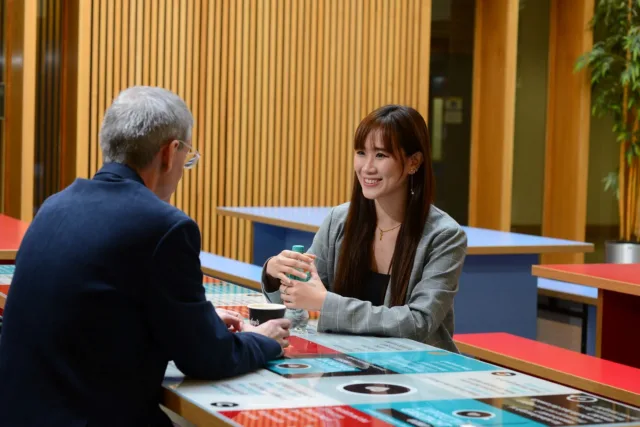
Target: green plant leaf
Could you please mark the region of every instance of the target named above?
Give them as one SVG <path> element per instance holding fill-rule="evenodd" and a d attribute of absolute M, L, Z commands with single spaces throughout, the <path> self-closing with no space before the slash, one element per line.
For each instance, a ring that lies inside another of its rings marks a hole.
<path fill-rule="evenodd" d="M 612 191 L 616 197 L 617 199 L 619 195 L 618 182 L 618 174 L 615 172 L 611 172 L 605 176 L 602 180 L 604 184 L 604 191 Z"/>
<path fill-rule="evenodd" d="M 594 35 L 594 42 L 590 50 L 579 56 L 574 65 L 574 71 L 588 70 L 592 93 L 591 100 L 591 114 L 596 117 L 610 116 L 613 120 L 612 132 L 615 136 L 616 142 L 629 144 L 623 159 L 628 165 L 636 158 L 640 157 L 640 131 L 633 131 L 635 116 L 640 108 L 640 0 L 632 0 L 630 8 L 627 0 L 596 0 L 593 16 L 589 23 Z M 620 195 L 617 171 L 612 171 L 602 179 L 605 191 L 612 191 L 619 200 Z M 627 103 L 623 104 L 625 98 Z"/>

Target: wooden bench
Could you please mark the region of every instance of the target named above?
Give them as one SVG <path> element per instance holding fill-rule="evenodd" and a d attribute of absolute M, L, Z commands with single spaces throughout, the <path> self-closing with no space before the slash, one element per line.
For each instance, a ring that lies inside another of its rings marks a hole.
<path fill-rule="evenodd" d="M 252 264 L 239 261 L 202 251 L 200 256 L 203 273 L 207 275 L 248 287 L 259 290 L 261 289 L 261 278 L 262 268 Z M 544 296 L 566 300 L 588 305 L 597 305 L 597 289 L 589 287 L 553 280 L 540 278 L 538 281 L 538 293 Z"/>
<path fill-rule="evenodd" d="M 261 289 L 261 278 L 262 268 L 252 264 L 239 261 L 206 252 L 201 252 L 200 256 L 203 274 L 207 275 L 248 287 L 259 290 Z M 597 306 L 597 289 L 589 287 L 548 279 L 540 278 L 538 281 L 538 294 L 543 296 L 561 299 L 583 304 Z"/>
<path fill-rule="evenodd" d="M 200 252 L 201 267 L 203 274 L 236 284 L 260 291 L 261 291 L 261 284 L 262 268 L 258 266 L 205 252 Z"/>
<path fill-rule="evenodd" d="M 454 341 L 462 353 L 484 361 L 552 381 L 636 406 L 640 406 L 640 369 L 624 365 L 506 333 L 476 333 L 454 335 Z"/>

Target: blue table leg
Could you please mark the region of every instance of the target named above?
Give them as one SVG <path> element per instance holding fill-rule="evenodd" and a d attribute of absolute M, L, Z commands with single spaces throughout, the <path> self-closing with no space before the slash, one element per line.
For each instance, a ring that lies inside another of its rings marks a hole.
<path fill-rule="evenodd" d="M 596 354 L 596 339 L 597 317 L 597 307 L 593 305 L 589 305 L 587 315 L 587 332 L 586 337 L 587 341 L 586 346 L 586 351 L 588 355 L 595 356 Z"/>
<path fill-rule="evenodd" d="M 537 278 L 531 274 L 532 265 L 538 263 L 538 255 L 467 255 L 460 280 L 460 288 L 454 303 L 455 315 L 455 333 L 491 332 L 505 332 L 536 340 L 537 322 Z"/>
<path fill-rule="evenodd" d="M 304 245 L 306 251 L 309 249 L 312 243 L 315 233 L 297 230 L 254 222 L 253 223 L 253 230 L 254 234 L 253 243 L 253 259 L 252 263 L 259 266 L 263 266 L 267 259 L 278 254 L 285 249 L 291 249 L 293 245 Z"/>

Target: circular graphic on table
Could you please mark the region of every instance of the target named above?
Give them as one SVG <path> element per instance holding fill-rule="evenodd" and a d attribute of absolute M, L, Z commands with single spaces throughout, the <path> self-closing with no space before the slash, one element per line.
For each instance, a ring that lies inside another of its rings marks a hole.
<path fill-rule="evenodd" d="M 567 401 L 568 400 L 572 402 L 583 403 L 593 403 L 598 401 L 599 400 L 595 397 L 586 395 L 570 395 L 568 396 L 567 397 Z"/>
<path fill-rule="evenodd" d="M 497 376 L 502 376 L 506 377 L 515 376 L 516 374 L 516 373 L 504 371 L 496 371 L 498 372 L 493 372 L 490 374 Z"/>
<path fill-rule="evenodd" d="M 239 406 L 240 405 L 234 402 L 214 402 L 210 404 L 212 405 L 211 406 L 219 408 L 231 408 Z"/>
<path fill-rule="evenodd" d="M 343 391 L 356 394 L 377 395 L 387 396 L 390 395 L 398 395 L 407 394 L 415 392 L 415 389 L 402 385 L 387 383 L 352 383 L 338 387 Z"/>
<path fill-rule="evenodd" d="M 277 365 L 278 368 L 287 369 L 309 369 L 311 366 L 307 364 L 297 363 L 283 363 Z"/>
<path fill-rule="evenodd" d="M 454 411 L 453 414 L 459 417 L 474 419 L 489 419 L 495 417 L 495 414 L 490 412 L 477 410 L 461 410 L 457 411 Z"/>

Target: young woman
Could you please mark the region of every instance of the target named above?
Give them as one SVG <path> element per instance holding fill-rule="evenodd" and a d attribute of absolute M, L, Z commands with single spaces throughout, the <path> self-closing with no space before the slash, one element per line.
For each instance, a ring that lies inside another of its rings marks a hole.
<path fill-rule="evenodd" d="M 387 105 L 371 113 L 360 123 L 354 138 L 354 180 L 351 202 L 333 208 L 315 236 L 308 254 L 299 254 L 286 250 L 266 262 L 263 271 L 263 291 L 270 301 L 283 303 L 290 308 L 321 310 L 317 331 L 402 337 L 419 341 L 448 350 L 458 352 L 452 340 L 454 329 L 453 301 L 458 289 L 458 280 L 466 253 L 467 242 L 465 233 L 451 217 L 433 205 L 433 177 L 428 130 L 425 121 L 417 111 L 407 106 Z M 311 278 L 307 283 L 289 279 L 287 275 L 306 277 L 305 271 L 311 271 Z"/>

